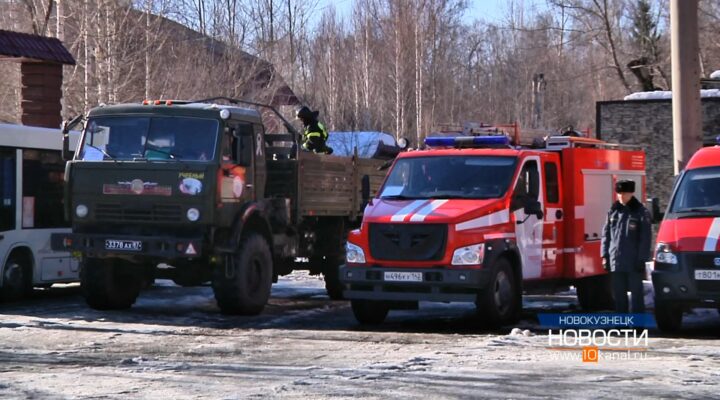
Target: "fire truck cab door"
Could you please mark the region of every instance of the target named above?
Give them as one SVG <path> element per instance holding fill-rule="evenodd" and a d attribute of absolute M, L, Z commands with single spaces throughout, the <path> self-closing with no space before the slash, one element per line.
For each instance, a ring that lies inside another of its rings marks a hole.
<path fill-rule="evenodd" d="M 543 159 L 543 183 L 545 199 L 545 207 L 542 238 L 542 278 L 559 278 L 563 270 L 563 260 L 562 253 L 564 245 L 564 228 L 563 221 L 565 217 L 562 206 L 563 202 L 560 174 L 560 166 L 556 157 Z"/>
<path fill-rule="evenodd" d="M 543 221 L 535 215 L 526 215 L 524 208 L 531 201 L 539 202 L 544 213 L 545 213 L 544 197 L 540 183 L 540 156 L 529 156 L 523 160 L 519 173 L 516 178 L 510 205 L 510 211 L 516 222 L 525 222 L 515 224 L 516 238 L 517 245 L 521 255 L 523 279 L 536 279 L 542 277 L 542 255 Z"/>

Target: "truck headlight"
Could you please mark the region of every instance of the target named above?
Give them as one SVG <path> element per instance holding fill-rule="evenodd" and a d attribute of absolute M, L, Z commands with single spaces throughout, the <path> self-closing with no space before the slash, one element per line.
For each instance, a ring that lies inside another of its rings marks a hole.
<path fill-rule="evenodd" d="M 362 248 L 358 246 L 348 242 L 346 245 L 346 263 L 352 263 L 361 264 L 366 262 L 364 252 Z"/>
<path fill-rule="evenodd" d="M 189 210 L 188 208 L 186 215 L 188 220 L 192 222 L 193 222 L 197 221 L 200 217 L 200 213 L 198 209 L 196 208 L 190 208 Z"/>
<path fill-rule="evenodd" d="M 80 218 L 83 218 L 87 216 L 89 211 L 87 206 L 82 204 L 81 204 L 76 207 L 76 216 Z"/>
<path fill-rule="evenodd" d="M 678 262 L 677 256 L 672 252 L 672 248 L 666 243 L 658 243 L 656 247 L 655 260 L 658 263 L 675 264 L 679 263 Z"/>
<path fill-rule="evenodd" d="M 484 245 L 482 242 L 481 244 L 477 244 L 463 247 L 456 249 L 453 254 L 452 261 L 452 265 L 478 265 L 482 263 L 484 258 Z"/>

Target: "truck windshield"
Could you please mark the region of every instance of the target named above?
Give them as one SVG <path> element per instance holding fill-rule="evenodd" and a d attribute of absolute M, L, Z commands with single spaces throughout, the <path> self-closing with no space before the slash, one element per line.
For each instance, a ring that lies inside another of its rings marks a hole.
<path fill-rule="evenodd" d="M 670 213 L 686 214 L 688 216 L 696 215 L 701 216 L 707 214 L 720 215 L 720 167 L 708 167 L 688 171 L 683 177 L 674 196 L 671 208 Z"/>
<path fill-rule="evenodd" d="M 438 156 L 436 157 L 420 157 L 404 158 L 397 161 L 391 171 L 381 191 L 380 197 L 386 199 L 464 198 L 469 199 L 486 199 L 502 197 L 508 189 L 515 169 L 516 157 L 486 156 Z"/>
<path fill-rule="evenodd" d="M 214 159 L 218 130 L 218 120 L 184 117 L 164 117 L 126 116 L 107 116 L 90 118 L 86 126 L 84 141 L 80 153 L 80 159 L 89 161 L 146 159 L 151 160 L 203 161 Z"/>

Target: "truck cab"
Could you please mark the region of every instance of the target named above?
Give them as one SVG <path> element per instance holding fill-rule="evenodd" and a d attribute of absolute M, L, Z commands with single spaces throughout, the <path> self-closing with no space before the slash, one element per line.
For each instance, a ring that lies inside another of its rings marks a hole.
<path fill-rule="evenodd" d="M 587 309 L 612 308 L 612 298 L 608 277 L 601 265 L 600 246 L 602 227 L 614 197 L 613 186 L 617 179 L 633 179 L 643 188 L 645 157 L 643 151 L 623 149 L 594 139 L 567 137 L 550 137 L 542 148 L 535 149 L 512 146 L 507 136 L 426 138 L 427 150 L 405 153 L 397 158 L 377 196 L 367 206 L 360 229 L 350 232 L 346 252 L 346 265 L 341 267 L 340 278 L 346 286 L 345 297 L 351 299 L 354 314 L 360 323 L 378 323 L 384 320 L 389 309 L 415 307 L 419 301 L 456 302 L 474 302 L 483 321 L 494 326 L 510 323 L 520 314 L 522 293 L 555 291 L 575 285 L 581 305 Z"/>
<path fill-rule="evenodd" d="M 692 156 L 683 172 L 678 176 L 667 210 L 658 232 L 653 267 L 652 278 L 655 295 L 655 316 L 659 329 L 666 331 L 675 331 L 681 328 L 683 311 L 691 307 L 704 308 L 720 308 L 720 249 L 718 241 L 720 234 L 720 145 L 701 149 Z"/>

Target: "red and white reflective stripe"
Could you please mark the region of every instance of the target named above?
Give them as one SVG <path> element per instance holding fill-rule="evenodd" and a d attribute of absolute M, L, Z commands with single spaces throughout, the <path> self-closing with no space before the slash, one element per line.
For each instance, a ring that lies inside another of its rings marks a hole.
<path fill-rule="evenodd" d="M 449 201 L 446 199 L 441 200 L 434 200 L 422 208 L 413 215 L 410 219 L 411 222 L 420 222 L 424 221 L 426 217 L 436 209 L 444 204 Z"/>
<path fill-rule="evenodd" d="M 396 222 L 403 222 L 407 216 L 411 214 L 411 213 L 419 208 L 427 202 L 427 200 L 416 200 L 399 210 L 396 214 L 391 217 L 391 221 Z"/>
<path fill-rule="evenodd" d="M 498 233 L 496 234 L 488 234 L 484 235 L 485 240 L 502 239 L 514 239 L 517 235 L 513 233 Z"/>
<path fill-rule="evenodd" d="M 709 230 L 708 235 L 705 241 L 703 251 L 716 251 L 718 239 L 720 236 L 720 218 L 714 218 L 711 225 Z"/>
<path fill-rule="evenodd" d="M 500 211 L 477 218 L 457 224 L 455 228 L 457 231 L 461 231 L 507 223 L 509 222 L 509 211 L 506 209 Z"/>

